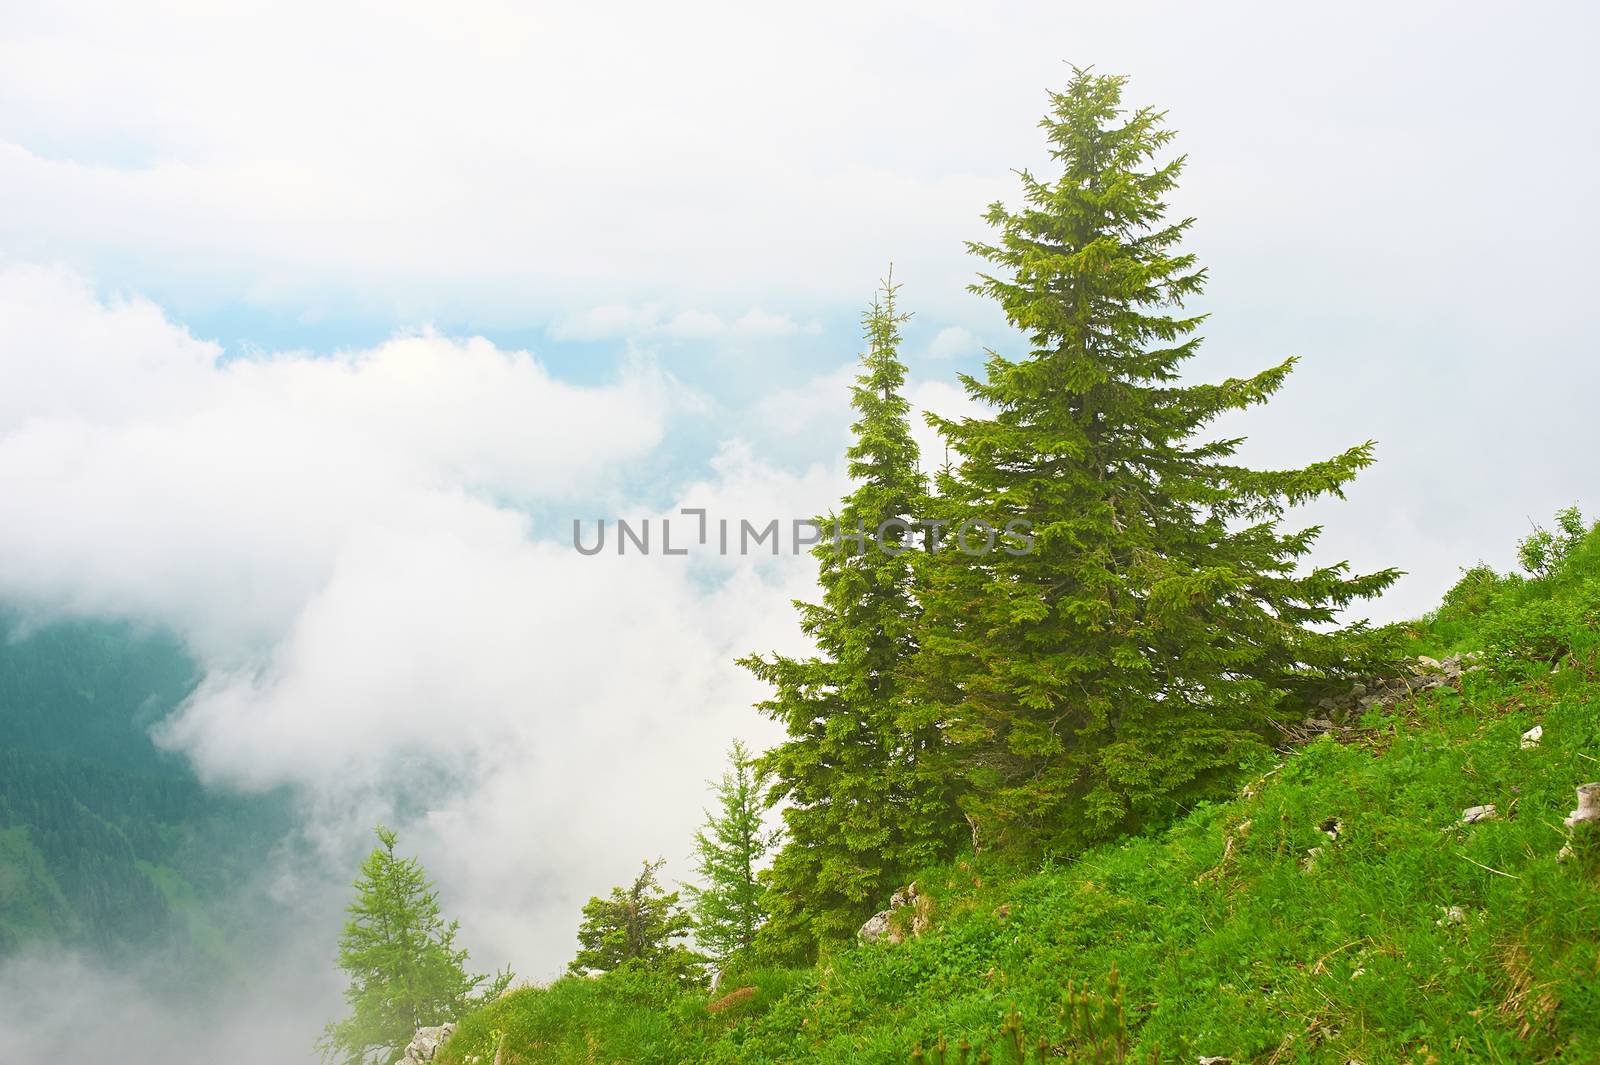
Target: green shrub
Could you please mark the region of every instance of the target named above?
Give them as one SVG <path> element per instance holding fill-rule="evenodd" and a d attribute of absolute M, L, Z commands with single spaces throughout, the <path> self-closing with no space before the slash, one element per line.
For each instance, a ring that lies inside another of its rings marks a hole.
<path fill-rule="evenodd" d="M 1519 561 L 1525 570 L 1537 578 L 1545 578 L 1558 571 L 1576 546 L 1582 542 L 1589 531 L 1576 505 L 1558 511 L 1555 517 L 1556 530 L 1552 531 L 1537 525 L 1530 536 L 1518 542 L 1517 549 Z"/>

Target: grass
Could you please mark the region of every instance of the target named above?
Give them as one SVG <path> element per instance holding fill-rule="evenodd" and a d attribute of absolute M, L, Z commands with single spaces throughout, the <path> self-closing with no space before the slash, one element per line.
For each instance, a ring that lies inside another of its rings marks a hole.
<path fill-rule="evenodd" d="M 1576 786 L 1600 776 L 1600 537 L 1592 532 L 1551 577 L 1526 581 L 1475 569 L 1412 634 L 1419 653 L 1483 649 L 1485 668 L 1464 676 L 1460 691 L 1442 688 L 1368 715 L 1357 728 L 1310 743 L 1243 777 L 1238 797 L 1198 808 L 1163 831 L 1088 852 L 1072 863 L 1019 872 L 980 855 L 922 875 L 918 885 L 936 901 L 934 929 L 900 945 L 861 945 L 812 969 L 739 974 L 716 993 L 680 989 L 647 973 L 626 971 L 516 992 L 464 1018 L 442 1059 L 451 1063 L 650 1063 L 903 1063 L 935 1037 L 991 1039 L 1014 1008 L 1032 1037 L 1068 1041 L 1072 995 L 1118 971 L 1133 1045 L 1140 1054 L 1159 1044 L 1166 1062 L 1223 1054 L 1238 1063 L 1598 1062 L 1600 1049 L 1600 847 L 1583 839 L 1574 858 L 1558 863 Z M 1497 817 L 1468 827 L 1459 823 L 1464 808 L 1493 803 Z M 1544 726 L 1541 745 L 1524 750 L 1519 737 L 1535 723 Z M 756 990 L 725 1005 L 718 998 L 745 985 Z"/>

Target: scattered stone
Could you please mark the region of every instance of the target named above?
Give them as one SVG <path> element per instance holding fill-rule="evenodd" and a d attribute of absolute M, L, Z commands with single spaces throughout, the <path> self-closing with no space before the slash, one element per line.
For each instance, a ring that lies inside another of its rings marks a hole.
<path fill-rule="evenodd" d="M 420 1065 L 434 1061 L 440 1048 L 454 1032 L 456 1027 L 454 1023 L 447 1023 L 439 1026 L 419 1028 L 401 1058 L 397 1059 L 394 1065 Z"/>
<path fill-rule="evenodd" d="M 1444 916 L 1434 922 L 1439 926 L 1464 923 L 1466 919 L 1465 913 L 1461 907 L 1452 905 L 1444 909 Z"/>
<path fill-rule="evenodd" d="M 1200 1056 L 1197 1065 L 1233 1065 L 1231 1058 L 1224 1056 Z"/>
<path fill-rule="evenodd" d="M 1541 725 L 1536 725 L 1522 734 L 1520 742 L 1521 749 L 1529 749 L 1538 747 L 1542 739 L 1543 730 Z"/>
<path fill-rule="evenodd" d="M 1584 823 L 1600 823 L 1600 781 L 1583 785 L 1576 788 L 1577 806 L 1564 820 L 1563 824 L 1570 829 Z"/>
<path fill-rule="evenodd" d="M 1343 825 L 1341 820 L 1336 817 L 1329 817 L 1319 826 L 1319 830 L 1328 836 L 1330 840 L 1334 841 L 1338 840 L 1342 832 Z"/>
<path fill-rule="evenodd" d="M 917 884 L 913 882 L 893 894 L 888 908 L 875 914 L 864 923 L 858 931 L 858 938 L 865 942 L 875 942 L 886 939 L 890 944 L 900 944 L 906 935 L 897 927 L 892 919 L 895 912 L 910 906 L 913 912 L 910 922 L 910 935 L 919 936 L 931 926 L 933 900 L 920 892 Z"/>
<path fill-rule="evenodd" d="M 1465 826 L 1496 819 L 1497 815 L 1495 804 L 1486 804 L 1466 808 L 1462 813 L 1459 824 Z"/>
<path fill-rule="evenodd" d="M 1302 860 L 1301 865 L 1304 871 L 1308 873 L 1315 870 L 1318 860 L 1324 850 L 1323 845 L 1307 849 L 1307 856 Z"/>

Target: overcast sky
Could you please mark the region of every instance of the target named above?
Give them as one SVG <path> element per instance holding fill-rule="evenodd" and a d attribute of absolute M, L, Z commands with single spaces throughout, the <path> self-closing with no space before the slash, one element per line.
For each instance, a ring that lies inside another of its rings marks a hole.
<path fill-rule="evenodd" d="M 1015 168 L 1048 166 L 1036 122 L 1073 63 L 1130 76 L 1128 103 L 1166 108 L 1190 167 L 1173 209 L 1198 218 L 1191 244 L 1211 273 L 1200 377 L 1247 373 L 1296 353 L 1302 366 L 1275 404 L 1237 422 L 1257 462 L 1300 463 L 1375 438 L 1380 462 L 1339 505 L 1315 508 L 1328 557 L 1410 572 L 1371 613 L 1385 620 L 1424 612 L 1466 564 L 1510 565 L 1515 537 L 1572 501 L 1600 510 L 1592 301 L 1597 159 L 1592 8 L 1570 4 L 852 4 L 176 3 L 0 4 L 0 597 L 35 609 L 151 620 L 184 634 L 209 672 L 204 689 L 160 735 L 219 787 L 301 786 L 314 839 L 337 869 L 419 764 L 444 765 L 471 781 L 409 830 L 479 960 L 547 978 L 570 956 L 580 902 L 660 854 L 678 871 L 727 741 L 771 739 L 735 655 L 799 643 L 788 602 L 810 586 L 805 560 L 579 558 L 569 547 L 569 517 L 665 515 L 687 505 L 734 517 L 806 516 L 838 496 L 858 314 L 891 260 L 912 320 L 906 346 L 918 407 L 956 414 L 965 404 L 952 375 L 978 367 L 981 349 L 1023 350 L 990 305 L 966 292 L 985 205 L 1015 195 Z"/>

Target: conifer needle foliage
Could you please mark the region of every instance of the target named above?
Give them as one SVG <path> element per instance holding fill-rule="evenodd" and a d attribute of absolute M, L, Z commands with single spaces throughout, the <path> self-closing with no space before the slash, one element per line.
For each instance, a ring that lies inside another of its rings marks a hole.
<path fill-rule="evenodd" d="M 402 1051 L 419 1027 L 438 1025 L 458 1017 L 474 1005 L 498 995 L 512 980 L 509 970 L 493 978 L 467 973 L 468 952 L 455 946 L 458 924 L 442 919 L 437 895 L 418 860 L 396 855 L 397 833 L 381 826 L 375 829 L 379 844 L 363 863 L 347 924 L 339 942 L 338 965 L 350 978 L 346 997 L 350 1016 L 327 1026 L 319 1046 L 325 1060 L 357 1065 L 372 1061 L 389 1062 Z"/>
<path fill-rule="evenodd" d="M 1123 79 L 1078 71 L 1042 122 L 1055 170 L 1048 178 L 1021 172 L 1022 206 L 991 205 L 992 241 L 968 245 L 988 266 L 972 290 L 997 302 L 1027 347 L 1014 357 L 991 353 L 983 378 L 963 374 L 964 388 L 990 412 L 962 419 L 930 418 L 959 459 L 936 484 L 951 520 L 1029 521 L 1036 541 L 1030 553 L 937 553 L 923 596 L 915 671 L 921 717 L 954 744 L 944 764 L 962 783 L 961 802 L 981 842 L 1026 850 L 1069 850 L 1133 827 L 1209 792 L 1224 774 L 1261 747 L 1264 728 L 1285 695 L 1374 667 L 1385 642 L 1365 625 L 1335 626 L 1338 609 L 1383 591 L 1399 574 L 1393 570 L 1354 576 L 1344 564 L 1299 569 L 1320 529 L 1284 529 L 1286 508 L 1341 491 L 1374 457 L 1371 441 L 1301 469 L 1254 469 L 1234 459 L 1241 440 L 1214 432 L 1219 417 L 1264 403 L 1282 386 L 1295 360 L 1222 383 L 1190 383 L 1180 373 L 1199 346 L 1202 317 L 1184 306 L 1202 291 L 1206 273 L 1180 244 L 1193 219 L 1169 221 L 1165 202 L 1185 166 L 1183 156 L 1160 161 L 1173 136 L 1160 112 L 1122 107 Z"/>
<path fill-rule="evenodd" d="M 593 896 L 583 908 L 583 920 L 578 933 L 580 949 L 568 968 L 569 973 L 578 974 L 611 972 L 631 964 L 691 982 L 698 979 L 703 958 L 689 950 L 682 941 L 693 928 L 692 918 L 680 903 L 680 893 L 666 891 L 659 883 L 657 874 L 664 861 L 644 862 L 639 873 L 629 885 L 614 887 L 608 897 Z"/>
<path fill-rule="evenodd" d="M 708 814 L 705 825 L 695 836 L 696 870 L 704 884 L 689 887 L 696 945 L 725 968 L 728 962 L 748 954 L 767 915 L 767 887 L 757 872 L 777 836 L 764 826 L 763 778 L 743 744 L 735 741 L 729 753 L 729 768 L 714 788 L 718 809 Z"/>
<path fill-rule="evenodd" d="M 805 632 L 817 643 L 816 657 L 752 656 L 741 661 L 776 691 L 760 708 L 785 726 L 789 737 L 762 758 L 762 765 L 773 777 L 772 799 L 783 800 L 786 840 L 770 871 L 772 917 L 761 936 L 772 957 L 803 957 L 850 943 L 862 920 L 881 907 L 905 871 L 942 857 L 953 847 L 957 822 L 947 786 L 930 761 L 937 728 L 907 728 L 902 720 L 902 672 L 915 651 L 917 550 L 911 524 L 923 515 L 927 497 L 903 389 L 907 373 L 899 355 L 902 324 L 909 316 L 897 310 L 898 285 L 887 280 L 863 318 L 866 346 L 851 400 L 857 415 L 847 459 L 855 487 L 836 513 L 818 520 L 830 534 L 836 528 L 849 536 L 826 536 L 812 551 L 819 564 L 820 603 L 798 603 Z"/>

